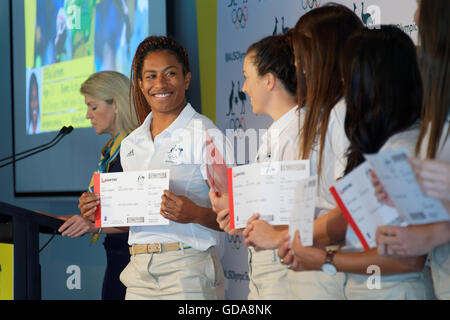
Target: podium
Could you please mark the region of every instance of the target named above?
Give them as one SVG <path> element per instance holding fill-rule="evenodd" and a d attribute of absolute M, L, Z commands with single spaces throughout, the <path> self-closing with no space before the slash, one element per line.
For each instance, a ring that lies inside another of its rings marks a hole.
<path fill-rule="evenodd" d="M 0 243 L 7 244 L 11 244 L 13 248 L 13 271 L 7 274 L 13 274 L 13 298 L 16 300 L 41 300 L 41 276 L 39 258 L 39 233 L 56 234 L 58 229 L 63 223 L 63 221 L 55 218 L 6 203 L 0 201 Z M 0 275 L 12 270 L 6 270 L 5 267 L 0 266 Z M 2 283 L 7 283 L 4 278 Z"/>

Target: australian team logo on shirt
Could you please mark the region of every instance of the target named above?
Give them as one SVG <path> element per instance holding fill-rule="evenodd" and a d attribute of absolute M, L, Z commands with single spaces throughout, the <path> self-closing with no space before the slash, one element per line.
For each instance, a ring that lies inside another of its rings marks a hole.
<path fill-rule="evenodd" d="M 166 161 L 166 163 L 179 163 L 180 161 L 181 155 L 184 149 L 179 145 L 175 145 L 168 151 L 168 155 Z"/>

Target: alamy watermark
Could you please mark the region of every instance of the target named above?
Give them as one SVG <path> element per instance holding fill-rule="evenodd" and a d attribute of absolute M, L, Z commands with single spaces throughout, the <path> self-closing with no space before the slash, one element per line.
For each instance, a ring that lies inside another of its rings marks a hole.
<path fill-rule="evenodd" d="M 377 290 L 381 289 L 381 268 L 377 265 L 369 265 L 367 269 L 366 274 L 371 274 L 368 278 L 366 282 L 366 285 L 369 290 Z"/>
<path fill-rule="evenodd" d="M 66 283 L 67 289 L 72 290 L 80 290 L 81 288 L 81 268 L 77 265 L 71 265 L 67 267 L 66 272 L 66 273 L 71 275 L 67 278 Z"/>
<path fill-rule="evenodd" d="M 71 30 L 73 29 L 78 30 L 82 29 L 81 28 L 81 9 L 79 6 L 75 5 L 69 5 L 67 9 L 67 28 Z"/>
<path fill-rule="evenodd" d="M 240 165 L 252 162 L 256 159 L 259 147 L 263 141 L 266 144 L 267 152 L 272 159 L 276 159 L 280 150 L 280 130 L 274 130 L 260 129 L 256 129 L 250 128 L 244 131 L 243 129 L 226 129 L 224 134 L 219 128 L 206 128 L 202 120 L 194 120 L 191 128 L 181 128 L 173 131 L 168 139 L 170 144 L 168 158 L 172 161 L 177 161 L 177 157 L 180 157 L 182 152 L 186 153 L 180 158 L 192 164 L 213 164 Z M 192 152 L 184 152 L 187 150 L 192 150 Z M 202 157 L 199 157 L 201 152 Z"/>

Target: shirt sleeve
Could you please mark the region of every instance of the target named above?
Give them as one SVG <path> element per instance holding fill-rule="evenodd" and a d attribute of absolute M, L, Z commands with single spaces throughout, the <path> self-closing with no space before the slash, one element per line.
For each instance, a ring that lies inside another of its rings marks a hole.
<path fill-rule="evenodd" d="M 346 153 L 349 146 L 349 141 L 345 133 L 345 129 L 344 125 L 345 119 L 345 105 L 339 104 L 332 110 L 330 117 L 329 126 L 327 132 L 330 138 L 331 148 L 333 152 L 334 160 L 334 176 L 335 180 L 341 178 L 344 174 L 347 163 Z"/>

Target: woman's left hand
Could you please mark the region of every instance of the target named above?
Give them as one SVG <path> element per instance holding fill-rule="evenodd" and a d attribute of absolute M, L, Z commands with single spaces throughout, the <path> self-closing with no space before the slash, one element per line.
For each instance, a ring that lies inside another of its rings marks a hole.
<path fill-rule="evenodd" d="M 259 214 L 254 214 L 248 221 L 246 227 L 243 232 L 243 236 L 245 237 L 245 242 L 244 242 L 247 247 L 251 246 L 257 251 L 275 249 L 279 246 L 283 239 L 285 232 L 275 230 L 270 224 L 263 220 L 259 219 Z"/>
<path fill-rule="evenodd" d="M 297 230 L 295 234 L 291 249 L 289 249 L 289 239 L 285 242 L 279 247 L 278 254 L 281 259 L 281 262 L 285 264 L 290 265 L 290 269 L 297 271 L 320 270 L 325 261 L 326 257 L 326 253 L 324 250 L 312 247 L 304 247 L 301 242 L 299 231 Z"/>
<path fill-rule="evenodd" d="M 63 224 L 59 227 L 58 231 L 62 233 L 62 236 L 67 236 L 72 238 L 76 238 L 84 235 L 87 233 L 94 233 L 98 231 L 94 224 L 88 218 L 84 218 L 80 215 L 75 215 L 70 218 Z"/>
<path fill-rule="evenodd" d="M 162 198 L 160 213 L 163 217 L 170 220 L 175 222 L 184 224 L 191 223 L 198 223 L 198 218 L 199 207 L 191 200 L 184 196 L 179 196 L 174 194 L 167 190 L 165 190 L 161 198 Z"/>
<path fill-rule="evenodd" d="M 211 203 L 213 211 L 217 214 L 219 212 L 229 207 L 229 201 L 228 194 L 219 194 L 214 191 L 212 187 L 209 192 L 209 196 Z"/>
<path fill-rule="evenodd" d="M 421 187 L 425 195 L 445 201 L 450 201 L 450 163 L 437 160 L 422 160 L 415 158 L 410 158 L 409 161 L 416 176 L 417 180 Z"/>
<path fill-rule="evenodd" d="M 435 233 L 435 228 L 439 223 L 436 224 L 416 225 L 406 227 L 390 226 L 378 226 L 376 233 L 376 239 L 378 254 L 388 256 L 417 256 L 424 255 L 431 251 L 434 247 L 434 238 L 440 235 Z M 440 223 L 441 225 L 446 223 Z"/>

